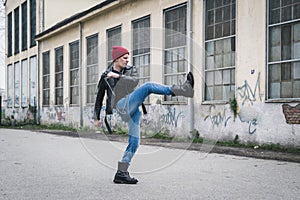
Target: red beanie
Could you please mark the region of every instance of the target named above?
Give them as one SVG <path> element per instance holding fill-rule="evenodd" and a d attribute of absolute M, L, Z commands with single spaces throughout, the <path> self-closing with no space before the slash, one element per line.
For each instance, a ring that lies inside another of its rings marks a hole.
<path fill-rule="evenodd" d="M 120 57 L 126 54 L 129 54 L 129 51 L 126 49 L 120 46 L 113 46 L 112 49 L 112 59 L 115 60 Z"/>

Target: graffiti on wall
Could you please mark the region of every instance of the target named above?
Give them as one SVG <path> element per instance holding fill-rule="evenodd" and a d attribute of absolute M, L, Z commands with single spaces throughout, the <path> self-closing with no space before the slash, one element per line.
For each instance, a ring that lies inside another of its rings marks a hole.
<path fill-rule="evenodd" d="M 176 127 L 177 127 L 178 123 L 178 121 L 180 118 L 184 118 L 184 115 L 182 111 L 177 112 L 175 107 L 167 106 L 166 113 L 162 115 L 161 116 L 160 118 L 162 122 L 166 124 L 166 125 L 170 125 Z"/>
<path fill-rule="evenodd" d="M 55 107 L 51 106 L 51 107 L 44 108 L 44 111 L 46 118 L 47 121 L 55 121 L 62 122 L 66 121 L 66 113 L 64 107 Z"/>
<path fill-rule="evenodd" d="M 287 124 L 300 124 L 300 104 L 299 104 L 295 106 L 294 107 L 287 104 L 283 104 L 282 107 L 283 111 L 286 121 Z"/>
<path fill-rule="evenodd" d="M 254 89 L 250 86 L 247 80 L 245 80 L 243 85 L 237 88 L 238 93 L 243 102 L 242 103 L 243 106 L 245 102 L 248 101 L 252 104 L 253 104 L 253 102 L 257 101 L 257 97 L 261 102 L 263 94 L 262 96 L 260 89 L 260 73 L 259 71 L 256 83 Z"/>
<path fill-rule="evenodd" d="M 230 120 L 231 116 L 227 116 L 226 113 L 226 108 L 223 109 L 223 111 L 217 111 L 215 105 L 211 105 L 209 109 L 210 113 L 204 119 L 205 122 L 208 118 L 209 119 L 213 127 L 221 125 L 224 125 L 226 127 L 229 120 Z"/>
<path fill-rule="evenodd" d="M 256 131 L 256 126 L 258 125 L 257 120 L 257 119 L 246 120 L 242 117 L 239 115 L 238 115 L 241 122 L 244 123 L 248 123 L 248 133 L 251 134 L 255 133 Z"/>

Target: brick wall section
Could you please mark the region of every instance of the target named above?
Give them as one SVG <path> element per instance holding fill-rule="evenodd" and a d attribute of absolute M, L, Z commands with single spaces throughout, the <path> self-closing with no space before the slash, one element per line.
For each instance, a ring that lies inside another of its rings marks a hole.
<path fill-rule="evenodd" d="M 300 104 L 299 104 L 294 107 L 287 104 L 283 104 L 282 106 L 284 115 L 285 115 L 286 120 L 287 124 L 300 124 Z"/>

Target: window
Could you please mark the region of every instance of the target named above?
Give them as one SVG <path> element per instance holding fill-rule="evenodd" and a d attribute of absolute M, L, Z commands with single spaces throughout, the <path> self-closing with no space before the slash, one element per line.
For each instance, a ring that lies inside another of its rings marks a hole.
<path fill-rule="evenodd" d="M 55 49 L 55 105 L 63 105 L 63 47 L 60 47 Z"/>
<path fill-rule="evenodd" d="M 206 53 L 205 58 L 205 101 L 228 101 L 235 93 L 235 30 L 236 6 L 236 0 L 205 0 L 205 49 Z"/>
<path fill-rule="evenodd" d="M 32 47 L 36 45 L 35 37 L 36 35 L 36 0 L 30 0 L 30 47 Z"/>
<path fill-rule="evenodd" d="M 7 19 L 7 38 L 8 36 L 7 41 L 8 41 L 7 54 L 8 57 L 12 56 L 12 13 L 9 13 Z"/>
<path fill-rule="evenodd" d="M 17 7 L 14 11 L 14 54 L 18 54 L 19 52 L 19 7 Z"/>
<path fill-rule="evenodd" d="M 185 76 L 187 71 L 187 51 L 186 47 L 187 41 L 186 35 L 187 29 L 187 8 L 186 4 L 182 4 L 164 11 L 164 25 L 165 29 L 164 36 L 164 83 L 168 85 L 178 84 L 183 84 L 185 80 Z M 164 99 L 166 101 L 180 101 L 185 102 L 187 98 L 178 96 L 173 97 L 169 96 L 165 96 Z"/>
<path fill-rule="evenodd" d="M 283 99 L 300 98 L 300 1 L 284 0 L 269 1 L 268 2 L 268 14 L 269 18 L 268 23 L 268 90 L 268 99 Z"/>
<path fill-rule="evenodd" d="M 86 84 L 87 88 L 87 103 L 94 103 L 95 99 L 96 99 L 97 85 L 99 77 L 98 74 L 98 35 L 94 35 L 87 38 L 87 80 Z"/>
<path fill-rule="evenodd" d="M 42 81 L 43 85 L 42 86 L 43 94 L 42 105 L 45 106 L 49 106 L 50 104 L 50 53 L 49 51 L 42 54 L 42 64 L 43 62 L 42 71 L 43 69 L 42 74 L 43 74 Z"/>
<path fill-rule="evenodd" d="M 27 48 L 27 1 L 25 1 L 22 5 L 22 44 L 21 42 L 22 47 L 22 51 L 26 50 Z"/>
<path fill-rule="evenodd" d="M 20 66 L 19 62 L 16 62 L 14 65 L 14 106 L 15 108 L 19 108 L 20 104 Z"/>
<path fill-rule="evenodd" d="M 31 57 L 29 62 L 30 66 L 30 105 L 32 106 L 36 106 L 37 104 L 37 98 L 36 100 L 37 92 L 37 67 L 36 56 L 32 56 L 34 57 Z"/>
<path fill-rule="evenodd" d="M 22 80 L 22 86 L 21 90 L 22 88 L 21 95 L 22 93 L 21 98 L 21 106 L 23 107 L 27 107 L 28 105 L 27 101 L 28 95 L 28 63 L 27 59 L 23 60 L 22 61 L 22 74 L 21 72 Z"/>
<path fill-rule="evenodd" d="M 7 66 L 7 89 L 8 87 L 7 96 L 7 106 L 8 108 L 12 108 L 12 104 L 13 88 L 13 77 L 12 64 L 11 64 Z"/>
<path fill-rule="evenodd" d="M 112 47 L 115 46 L 120 46 L 121 44 L 121 26 L 117 26 L 119 27 L 110 28 L 112 29 L 107 30 L 107 51 L 108 59 L 107 57 L 108 65 L 112 63 L 112 56 L 111 51 L 112 53 Z"/>
<path fill-rule="evenodd" d="M 69 45 L 70 49 L 70 104 L 73 104 L 78 105 L 79 103 L 79 62 L 79 42 L 77 41 L 75 42 L 74 42 Z"/>
<path fill-rule="evenodd" d="M 137 67 L 139 78 L 140 79 L 139 83 L 140 85 L 146 82 L 150 81 L 150 16 L 149 16 L 136 20 L 132 22 L 133 36 L 133 52 L 133 65 Z M 149 98 L 148 98 L 144 101 L 149 103 Z"/>

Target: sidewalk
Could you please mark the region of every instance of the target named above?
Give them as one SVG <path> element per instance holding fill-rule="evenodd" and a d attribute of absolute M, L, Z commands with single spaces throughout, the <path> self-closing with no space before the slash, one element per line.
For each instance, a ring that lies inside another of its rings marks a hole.
<path fill-rule="evenodd" d="M 278 151 L 274 151 L 266 150 L 258 148 L 256 149 L 252 148 L 230 147 L 217 145 L 213 145 L 197 143 L 170 142 L 165 140 L 160 139 L 148 138 L 142 138 L 140 144 L 143 145 L 162 146 L 160 147 L 183 149 L 198 151 L 203 151 L 203 149 L 207 149 L 211 150 L 207 153 L 213 153 L 233 155 L 245 157 L 251 157 L 261 159 L 266 159 L 282 161 L 293 162 L 300 163 L 300 153 L 294 153 Z M 51 130 L 39 130 L 38 132 L 75 137 L 81 137 L 85 138 L 105 140 L 122 142 L 126 143 L 128 139 L 128 135 L 119 135 L 115 134 L 109 135 L 110 134 L 105 135 L 101 133 L 79 133 L 67 131 Z"/>

